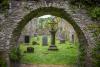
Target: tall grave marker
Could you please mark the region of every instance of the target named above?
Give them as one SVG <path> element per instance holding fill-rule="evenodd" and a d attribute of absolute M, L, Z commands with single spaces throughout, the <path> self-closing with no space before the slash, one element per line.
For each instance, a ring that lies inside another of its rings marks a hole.
<path fill-rule="evenodd" d="M 42 40 L 42 44 L 43 46 L 47 46 L 48 44 L 48 37 L 45 35 L 43 35 Z"/>
<path fill-rule="evenodd" d="M 24 41 L 25 43 L 29 43 L 30 41 L 30 36 L 29 35 L 25 35 Z"/>

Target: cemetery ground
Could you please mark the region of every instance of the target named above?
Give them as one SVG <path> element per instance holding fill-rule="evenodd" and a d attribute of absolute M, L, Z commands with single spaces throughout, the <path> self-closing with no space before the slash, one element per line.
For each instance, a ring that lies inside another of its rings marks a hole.
<path fill-rule="evenodd" d="M 73 44 L 68 41 L 64 42 L 66 43 L 60 44 L 60 43 L 58 39 L 56 39 L 56 45 L 58 49 L 58 51 L 52 51 L 48 50 L 50 43 L 50 37 L 48 37 L 48 46 L 43 46 L 42 43 L 42 36 L 38 36 L 40 37 L 36 40 L 35 40 L 38 44 L 37 45 L 33 45 L 32 42 L 33 40 L 34 42 L 34 40 L 33 36 L 29 44 L 27 44 L 21 43 L 20 46 L 21 54 L 23 55 L 21 59 L 21 63 L 24 64 L 40 64 L 55 65 L 67 65 L 69 67 L 68 65 L 76 65 L 76 64 L 78 61 L 77 60 L 79 52 L 78 51 L 78 43 L 74 44 Z M 27 51 L 27 47 L 33 47 L 34 48 L 34 52 L 32 53 L 28 53 Z M 40 67 L 42 67 L 41 65 Z"/>

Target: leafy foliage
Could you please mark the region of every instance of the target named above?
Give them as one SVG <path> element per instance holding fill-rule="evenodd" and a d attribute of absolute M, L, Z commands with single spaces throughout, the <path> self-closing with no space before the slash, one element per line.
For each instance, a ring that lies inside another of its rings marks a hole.
<path fill-rule="evenodd" d="M 20 52 L 20 48 L 16 48 L 18 49 L 14 48 L 11 50 L 10 57 L 11 61 L 18 62 L 19 62 L 22 56 Z"/>
<path fill-rule="evenodd" d="M 95 7 L 91 8 L 89 11 L 88 9 L 89 13 L 88 11 L 89 14 L 93 19 L 100 20 L 100 7 Z"/>
<path fill-rule="evenodd" d="M 100 20 L 100 0 L 69 0 L 69 2 L 70 4 L 78 6 L 83 8 L 83 7 L 87 10 L 90 17 L 97 20 Z"/>
<path fill-rule="evenodd" d="M 1 67 L 6 67 L 6 63 L 0 56 L 0 63 Z"/>
<path fill-rule="evenodd" d="M 9 8 L 9 1 L 7 0 L 0 0 L 0 11 L 4 11 Z"/>

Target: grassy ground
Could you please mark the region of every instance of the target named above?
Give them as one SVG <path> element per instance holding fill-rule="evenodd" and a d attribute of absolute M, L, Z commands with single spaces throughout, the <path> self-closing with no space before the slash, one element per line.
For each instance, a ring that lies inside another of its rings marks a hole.
<path fill-rule="evenodd" d="M 77 62 L 78 52 L 78 45 L 74 44 L 70 44 L 70 43 L 66 41 L 66 43 L 64 44 L 60 44 L 58 40 L 56 40 L 56 46 L 57 46 L 59 50 L 57 51 L 48 51 L 48 48 L 49 46 L 42 46 L 41 41 L 41 36 L 38 41 L 39 43 L 39 45 L 31 45 L 31 43 L 33 39 L 31 40 L 30 45 L 21 44 L 20 47 L 21 51 L 23 54 L 23 56 L 21 60 L 22 63 L 31 64 L 71 64 L 71 65 L 76 63 Z M 29 47 L 30 46 L 34 47 L 34 53 L 24 53 L 25 50 L 26 52 L 26 48 Z M 49 41 L 49 45 L 50 45 L 50 39 Z"/>

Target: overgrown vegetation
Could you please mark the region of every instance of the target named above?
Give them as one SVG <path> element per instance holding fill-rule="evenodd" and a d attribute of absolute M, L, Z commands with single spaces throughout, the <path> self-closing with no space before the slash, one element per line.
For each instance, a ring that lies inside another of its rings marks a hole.
<path fill-rule="evenodd" d="M 9 2 L 8 4 L 9 0 L 0 0 L 0 12 L 5 12 L 7 8 L 8 10 L 9 7 Z"/>
<path fill-rule="evenodd" d="M 0 66 L 2 67 L 6 67 L 6 63 L 0 56 Z"/>
<path fill-rule="evenodd" d="M 100 0 L 69 0 L 70 4 L 75 5 L 79 7 L 84 8 L 88 11 L 89 16 L 94 20 L 100 20 Z"/>
<path fill-rule="evenodd" d="M 13 48 L 11 51 L 10 56 L 10 60 L 14 62 L 20 62 L 20 60 L 22 56 L 21 51 L 20 53 L 20 48 L 15 49 L 17 48 Z"/>
<path fill-rule="evenodd" d="M 29 44 L 30 45 L 23 44 L 25 43 L 20 44 L 20 47 L 16 49 L 15 47 L 15 49 L 13 48 L 10 55 L 10 59 L 14 62 L 16 62 L 17 60 L 17 62 L 21 61 L 21 63 L 32 64 L 62 64 L 75 65 L 76 64 L 78 59 L 77 60 L 79 52 L 78 50 L 79 46 L 78 48 L 78 43 L 73 44 L 67 41 L 66 42 L 65 44 L 60 44 L 58 40 L 56 40 L 56 46 L 57 46 L 59 50 L 57 51 L 48 51 L 48 48 L 50 44 L 50 36 L 48 42 L 48 46 L 43 46 L 42 43 L 42 38 L 43 37 L 39 36 L 39 40 L 37 42 L 40 44 L 36 45 L 32 45 L 32 43 L 34 40 L 34 38 L 32 38 Z M 33 47 L 35 49 L 33 53 L 28 53 L 27 51 L 27 47 Z M 23 57 L 22 55 L 23 53 Z"/>
<path fill-rule="evenodd" d="M 59 50 L 57 51 L 48 51 L 48 48 L 50 44 L 50 39 L 49 41 L 49 45 L 47 46 L 42 46 L 42 43 L 41 38 L 38 40 L 39 44 L 40 45 L 32 45 L 30 42 L 30 45 L 21 44 L 20 46 L 21 52 L 21 54 L 22 52 L 24 56 L 22 58 L 21 62 L 23 63 L 27 63 L 31 64 L 29 63 L 36 64 L 68 64 L 69 66 L 69 64 L 73 65 L 77 63 L 78 53 L 79 55 L 78 50 L 78 45 L 76 44 L 72 44 L 69 42 L 64 43 L 66 44 L 60 44 L 58 40 L 56 40 L 56 46 L 57 46 Z M 35 53 L 26 53 L 27 49 L 28 46 L 29 48 L 29 46 L 33 47 L 35 49 L 34 52 Z"/>
<path fill-rule="evenodd" d="M 96 20 L 100 20 L 100 7 L 91 7 L 93 8 L 89 8 L 88 11 L 89 15 L 94 19 Z"/>

